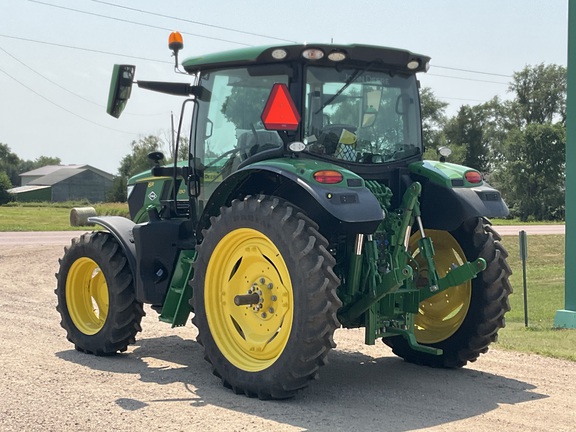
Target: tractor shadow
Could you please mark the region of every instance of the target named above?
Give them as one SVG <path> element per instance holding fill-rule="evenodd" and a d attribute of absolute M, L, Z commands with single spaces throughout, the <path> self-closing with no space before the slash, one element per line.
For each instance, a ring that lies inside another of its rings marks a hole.
<path fill-rule="evenodd" d="M 117 374 L 131 374 L 139 376 L 141 382 L 163 385 L 183 384 L 178 397 L 141 400 L 137 389 L 129 397 L 116 399 L 115 403 L 126 411 L 136 411 L 156 403 L 184 402 L 193 417 L 195 407 L 211 405 L 314 431 L 355 430 L 385 430 L 404 431 L 437 426 L 487 413 L 498 408 L 500 404 L 518 404 L 548 397 L 534 391 L 535 386 L 529 383 L 468 368 L 452 370 L 436 369 L 409 364 L 396 357 L 388 356 L 387 348 L 383 347 L 383 357 L 375 358 L 359 353 L 334 350 L 329 354 L 329 364 L 321 369 L 319 380 L 290 400 L 265 402 L 234 394 L 222 386 L 219 379 L 212 375 L 210 366 L 203 358 L 203 349 L 197 342 L 172 335 L 139 340 L 127 353 L 109 357 L 96 357 L 69 350 L 56 353 L 59 358 L 96 370 Z"/>

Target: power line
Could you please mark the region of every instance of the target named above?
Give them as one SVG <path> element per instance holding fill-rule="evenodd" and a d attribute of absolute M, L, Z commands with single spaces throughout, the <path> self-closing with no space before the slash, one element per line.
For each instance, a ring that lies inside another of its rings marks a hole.
<path fill-rule="evenodd" d="M 0 50 L 25 67 L 37 75 L 56 86 L 65 91 L 87 102 L 97 106 L 102 107 L 103 106 L 78 94 L 62 86 L 40 73 L 35 70 L 20 60 L 0 46 Z"/>
<path fill-rule="evenodd" d="M 101 108 L 107 108 L 103 105 L 86 98 L 76 93 L 52 80 L 34 69 L 0 46 L 0 50 L 22 65 L 35 74 L 59 88 L 89 103 L 97 106 Z M 127 115 L 138 116 L 157 116 L 167 114 L 166 113 L 148 114 L 126 113 Z"/>
<path fill-rule="evenodd" d="M 37 0 L 28 0 L 28 1 L 39 4 L 60 9 L 66 10 L 111 20 L 152 28 L 171 32 L 173 29 L 129 20 L 95 13 L 91 12 L 84 11 L 63 6 L 47 3 Z M 249 44 L 245 44 L 240 42 L 219 38 L 202 35 L 193 33 L 185 32 L 181 32 L 181 33 L 197 37 L 220 41 L 245 46 L 252 46 Z"/>
<path fill-rule="evenodd" d="M 68 113 L 85 121 L 100 127 L 125 134 L 133 135 L 137 135 L 137 133 L 129 132 L 105 126 L 88 119 L 54 102 L 20 81 L 7 72 L 0 68 L 0 71 L 19 84 L 42 99 Z"/>
<path fill-rule="evenodd" d="M 434 68 L 438 68 L 451 70 L 469 73 L 481 74 L 486 75 L 502 77 L 507 78 L 513 78 L 513 76 L 509 75 L 500 74 L 481 71 L 477 71 L 466 69 L 457 68 L 444 66 L 434 65 L 431 66 Z"/>
<path fill-rule="evenodd" d="M 449 76 L 437 74 L 428 73 L 425 75 L 429 76 L 433 76 L 447 78 L 463 80 L 479 82 L 490 83 L 504 85 L 509 85 L 509 83 L 498 82 L 494 81 L 482 80 L 470 78 L 461 77 Z"/>
<path fill-rule="evenodd" d="M 27 42 L 43 44 L 63 48 L 73 49 L 82 51 L 122 57 L 147 61 L 166 64 L 174 64 L 170 61 L 167 61 L 125 54 L 106 51 L 87 48 L 55 43 L 13 36 L 2 34 L 0 34 L 0 38 L 5 38 L 19 40 Z M 498 84 L 505 85 L 509 85 L 509 83 L 504 83 L 500 82 L 461 77 L 449 76 L 437 74 L 427 73 L 426 76 L 433 76 L 463 80 Z"/>
<path fill-rule="evenodd" d="M 474 102 L 478 102 L 482 103 L 486 102 L 485 100 L 481 100 L 464 98 L 447 97 L 441 96 L 436 96 L 440 99 L 454 100 L 463 101 Z"/>
<path fill-rule="evenodd" d="M 108 2 L 100 0 L 87 0 L 96 3 L 103 4 L 114 7 L 138 12 L 141 13 L 179 21 L 223 30 L 232 32 L 265 38 L 280 41 L 294 43 L 298 43 L 295 41 L 262 34 L 244 31 L 227 27 L 196 21 L 186 19 L 182 18 L 153 12 L 131 7 L 120 5 L 115 4 Z"/>
<path fill-rule="evenodd" d="M 29 42 L 42 44 L 64 48 L 74 49 L 77 50 L 96 53 L 123 57 L 154 62 L 173 65 L 173 62 L 171 61 L 160 60 L 125 54 L 115 53 L 106 51 L 74 46 L 67 45 L 36 40 L 13 36 L 8 35 L 0 34 L 0 37 L 24 41 Z"/>
<path fill-rule="evenodd" d="M 101 0 L 87 0 L 95 3 L 104 4 L 109 6 L 174 20 L 194 24 L 223 30 L 233 32 L 275 40 L 293 43 L 299 43 L 296 41 L 290 40 L 262 34 L 249 32 L 231 28 L 177 17 L 148 11 L 141 9 L 115 4 Z M 150 27 L 167 31 L 172 31 L 172 29 L 152 25 L 90 12 L 80 10 L 48 3 L 38 0 L 28 0 L 28 1 L 39 4 L 71 11 L 95 16 L 103 18 L 125 22 L 137 25 Z M 433 65 L 433 67 L 442 69 L 493 76 L 508 78 L 513 78 L 513 76 L 509 75 L 459 68 L 437 65 Z M 184 34 L 226 42 L 246 46 L 254 46 L 234 41 L 191 33 L 180 32 Z M 470 78 L 470 81 L 491 82 L 472 79 Z M 464 78 L 453 77 L 457 79 L 468 79 Z"/>
<path fill-rule="evenodd" d="M 244 31 L 227 27 L 172 16 L 121 5 L 117 5 L 103 0 L 87 0 L 92 2 L 146 14 L 189 23 L 233 32 L 276 40 L 285 42 L 298 43 L 297 41 L 290 40 L 262 34 Z M 124 19 L 109 16 L 48 3 L 38 0 L 27 0 L 31 2 L 51 7 L 62 9 L 94 16 L 128 23 L 168 31 L 172 31 L 172 29 Z M 433 67 L 442 69 L 493 76 L 508 78 L 513 78 L 513 76 L 503 74 L 459 68 L 437 65 L 433 65 Z M 254 46 L 252 45 L 226 39 L 212 37 L 193 33 L 181 32 L 181 33 L 203 38 L 221 41 L 246 46 Z M 503 84 L 498 82 L 486 81 L 460 77 L 452 77 L 456 79 L 467 79 L 473 81 Z M 444 75 L 435 75 L 439 77 Z"/>

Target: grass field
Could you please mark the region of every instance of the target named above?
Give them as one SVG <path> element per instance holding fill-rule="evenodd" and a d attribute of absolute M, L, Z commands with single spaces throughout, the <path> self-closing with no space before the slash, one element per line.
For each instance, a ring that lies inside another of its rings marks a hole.
<path fill-rule="evenodd" d="M 562 330 L 552 329 L 555 312 L 560 309 L 564 309 L 564 235 L 551 235 L 547 236 L 528 236 L 527 282 L 528 328 L 524 323 L 524 299 L 521 262 L 519 256 L 518 236 L 508 236 L 503 238 L 503 243 L 509 253 L 508 261 L 513 271 L 511 281 L 514 291 L 510 299 L 512 309 L 506 316 L 507 327 L 499 332 L 499 341 L 497 346 L 502 348 L 568 359 L 576 361 L 576 330 Z"/>
<path fill-rule="evenodd" d="M 70 226 L 70 213 L 72 208 L 90 206 L 95 208 L 97 215 L 101 216 L 108 215 L 116 215 L 129 217 L 127 203 L 115 203 L 89 204 L 81 202 L 49 203 L 13 203 L 8 205 L 0 206 L 0 232 L 13 231 L 55 231 L 78 230 L 83 228 Z"/>
<path fill-rule="evenodd" d="M 503 238 L 503 243 L 509 253 L 508 261 L 513 271 L 511 279 L 514 293 L 510 298 L 512 309 L 506 316 L 507 327 L 499 332 L 499 341 L 496 346 L 505 349 L 534 353 L 576 361 L 576 330 L 556 330 L 552 329 L 555 312 L 564 308 L 564 235 L 551 235 L 549 236 L 529 236 L 528 241 L 527 280 L 528 317 L 529 321 L 527 329 L 524 324 L 522 269 L 519 253 L 518 236 L 508 236 Z M 86 206 L 86 203 L 64 203 L 60 205 L 16 205 L 0 206 L 0 231 L 36 231 L 77 230 L 82 228 L 70 226 L 69 218 L 71 208 Z M 93 205 L 98 215 L 128 215 L 127 204 L 113 203 L 107 204 Z"/>

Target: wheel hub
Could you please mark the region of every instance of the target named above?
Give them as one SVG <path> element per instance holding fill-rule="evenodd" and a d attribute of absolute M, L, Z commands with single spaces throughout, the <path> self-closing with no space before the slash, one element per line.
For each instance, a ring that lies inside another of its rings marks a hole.
<path fill-rule="evenodd" d="M 235 365 L 245 370 L 259 370 L 272 364 L 281 353 L 288 340 L 291 329 L 293 303 L 290 277 L 284 260 L 276 247 L 269 238 L 257 231 L 245 228 L 240 228 L 226 235 L 219 243 L 212 254 L 207 270 L 207 282 L 205 303 L 208 322 L 211 327 L 220 329 L 219 333 L 214 333 L 214 338 L 223 354 Z"/>
<path fill-rule="evenodd" d="M 108 287 L 104 276 L 96 262 L 91 259 L 86 257 L 82 257 L 75 261 L 72 265 L 69 271 L 66 283 L 66 302 L 71 318 L 78 329 L 83 333 L 87 335 L 93 335 L 99 332 L 103 327 L 109 312 L 109 308 Z"/>

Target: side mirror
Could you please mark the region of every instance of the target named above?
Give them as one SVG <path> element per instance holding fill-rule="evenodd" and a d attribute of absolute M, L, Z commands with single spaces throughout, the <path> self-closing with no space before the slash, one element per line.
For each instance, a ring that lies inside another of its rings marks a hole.
<path fill-rule="evenodd" d="M 439 160 L 441 161 L 439 162 L 445 162 L 447 157 L 448 157 L 451 155 L 452 151 L 450 148 L 443 146 L 439 147 L 438 146 L 437 152 L 440 156 Z"/>
<path fill-rule="evenodd" d="M 120 116 L 125 107 L 127 102 L 130 97 L 135 71 L 135 66 L 131 65 L 120 65 L 116 64 L 114 66 L 111 79 L 109 95 L 107 107 L 107 113 L 116 118 Z"/>

